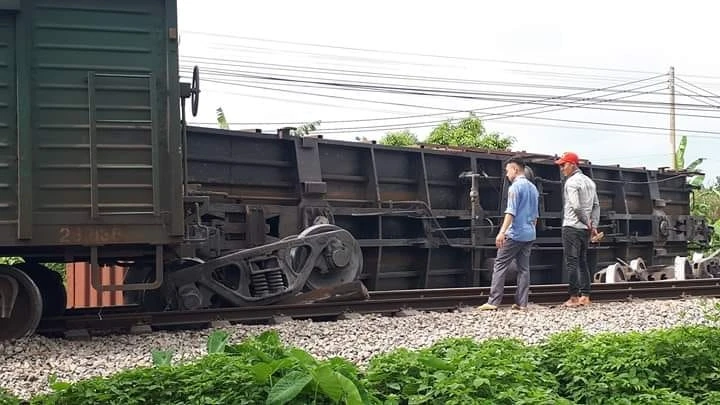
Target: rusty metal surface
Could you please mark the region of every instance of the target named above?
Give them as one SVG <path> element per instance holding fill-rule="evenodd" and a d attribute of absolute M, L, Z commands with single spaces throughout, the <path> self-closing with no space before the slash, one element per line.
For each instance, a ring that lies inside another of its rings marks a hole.
<path fill-rule="evenodd" d="M 352 282 L 330 287 L 320 288 L 289 297 L 278 302 L 278 304 L 307 304 L 324 301 L 339 301 L 364 300 L 369 298 L 369 293 L 362 282 L 357 280 Z"/>
<path fill-rule="evenodd" d="M 109 307 L 123 305 L 123 295 L 121 291 L 109 292 L 99 292 L 91 285 L 91 269 L 89 263 L 80 262 L 78 263 L 70 263 L 66 265 L 67 308 Z M 126 268 L 116 266 L 114 267 L 104 267 L 100 272 L 102 284 L 106 285 L 115 284 L 122 285 L 125 276 Z"/>

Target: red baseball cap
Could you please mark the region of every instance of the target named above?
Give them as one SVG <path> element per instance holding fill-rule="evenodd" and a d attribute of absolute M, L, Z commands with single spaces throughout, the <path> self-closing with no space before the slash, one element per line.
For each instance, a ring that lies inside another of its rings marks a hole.
<path fill-rule="evenodd" d="M 579 165 L 579 160 L 578 155 L 572 152 L 565 152 L 559 159 L 555 161 L 555 164 L 560 165 L 564 164 L 565 163 L 571 163 L 577 165 Z"/>

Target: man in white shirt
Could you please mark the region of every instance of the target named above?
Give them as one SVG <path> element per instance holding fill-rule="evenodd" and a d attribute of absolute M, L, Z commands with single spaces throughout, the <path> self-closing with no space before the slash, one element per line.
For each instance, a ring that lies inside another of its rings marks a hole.
<path fill-rule="evenodd" d="M 587 259 L 588 244 L 591 238 L 597 234 L 597 225 L 599 221 L 600 209 L 595 183 L 579 169 L 579 159 L 576 153 L 566 152 L 555 162 L 566 179 L 563 189 L 563 199 L 564 203 L 562 227 L 562 238 L 564 254 L 564 261 L 569 277 L 569 288 L 570 298 L 563 305 L 571 307 L 590 305 L 591 277 Z"/>

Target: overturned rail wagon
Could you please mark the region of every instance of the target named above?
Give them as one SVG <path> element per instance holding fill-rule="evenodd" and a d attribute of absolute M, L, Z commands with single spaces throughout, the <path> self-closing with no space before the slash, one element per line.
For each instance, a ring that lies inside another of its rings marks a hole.
<path fill-rule="evenodd" d="M 528 161 L 530 177 L 540 192 L 538 239 L 531 258 L 531 279 L 534 284 L 567 282 L 562 263 L 561 225 L 562 211 L 562 178 L 552 156 L 522 153 L 431 147 L 391 147 L 369 143 L 327 140 L 320 137 L 291 137 L 286 129 L 273 134 L 188 127 L 188 181 L 194 195 L 207 197 L 198 217 L 213 232 L 199 255 L 209 257 L 278 240 L 313 224 L 333 223 L 349 231 L 360 243 L 364 260 L 360 278 L 370 290 L 481 286 L 489 280 L 496 251 L 494 239 L 502 219 L 509 184 L 504 174 L 504 161 L 516 154 Z M 706 243 L 710 231 L 704 218 L 690 216 L 691 185 L 687 184 L 688 173 L 672 171 L 595 165 L 583 160 L 580 168 L 596 182 L 601 206 L 600 230 L 606 235 L 603 240 L 591 246 L 590 263 L 595 272 L 621 260 L 639 258 L 650 270 L 674 265 L 676 256 L 686 257 L 689 242 Z M 658 278 L 672 277 L 672 271 L 660 271 Z"/>
<path fill-rule="evenodd" d="M 323 283 L 323 272 L 313 270 L 319 266 L 345 275 L 332 280 L 354 280 L 362 267 L 362 253 L 355 239 L 346 231 L 330 223 L 297 230 L 297 236 L 243 250 L 230 251 L 200 259 L 193 252 L 204 247 L 214 227 L 198 226 L 192 211 L 205 200 L 188 192 L 186 175 L 185 108 L 187 100 L 193 116 L 198 112 L 200 85 L 199 69 L 194 68 L 191 83 L 179 83 L 177 5 L 176 0 L 127 0 L 119 1 L 65 0 L 0 0 L 0 256 L 22 257 L 24 264 L 0 264 L 0 341 L 33 334 L 42 316 L 61 315 L 66 306 L 66 288 L 60 275 L 42 263 L 90 262 L 90 282 L 98 293 L 122 290 L 130 302 L 140 303 L 147 309 L 195 309 L 226 305 L 268 305 Z M 104 285 L 103 268 L 121 266 L 127 275 L 121 284 Z M 235 208 L 224 208 L 233 218 Z"/>
<path fill-rule="evenodd" d="M 304 292 L 360 280 L 371 290 L 483 285 L 487 281 L 495 253 L 494 240 L 507 190 L 502 168 L 507 154 L 483 151 L 393 148 L 369 144 L 289 137 L 285 129 L 276 134 L 225 131 L 186 126 L 186 101 L 193 115 L 199 111 L 200 69 L 194 68 L 191 83 L 179 83 L 177 0 L 125 0 L 120 2 L 81 0 L 0 0 L 0 256 L 21 257 L 26 263 L 0 266 L 0 341 L 33 334 L 42 316 L 62 315 L 67 292 L 60 276 L 42 263 L 90 262 L 90 281 L 97 292 L 123 291 L 126 303 L 138 303 L 148 310 L 191 310 L 223 306 L 276 304 Z M 596 269 L 610 266 L 618 258 L 643 258 L 648 267 L 672 265 L 676 256 L 686 256 L 688 241 L 706 242 L 709 231 L 702 219 L 689 216 L 688 174 L 585 164 L 582 168 L 599 184 L 605 240 L 594 247 Z M 563 282 L 560 241 L 561 181 L 549 156 L 528 155 L 535 181 L 542 193 L 538 243 L 532 257 L 532 280 L 536 283 Z M 103 268 L 121 266 L 126 276 L 120 284 L 104 285 Z"/>

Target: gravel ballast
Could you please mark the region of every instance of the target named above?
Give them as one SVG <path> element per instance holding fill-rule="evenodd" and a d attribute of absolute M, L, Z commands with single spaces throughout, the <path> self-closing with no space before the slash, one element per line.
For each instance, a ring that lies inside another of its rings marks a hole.
<path fill-rule="evenodd" d="M 276 329 L 286 344 L 297 346 L 320 358 L 340 356 L 363 366 L 371 356 L 400 347 L 413 349 L 425 347 L 445 337 L 470 337 L 478 339 L 503 336 L 520 338 L 530 343 L 537 343 L 554 333 L 578 327 L 590 333 L 609 331 L 640 331 L 691 324 L 707 324 L 706 313 L 719 300 L 698 298 L 696 299 L 607 303 L 594 303 L 590 308 L 573 308 L 530 306 L 529 311 L 514 311 L 504 307 L 491 312 L 459 311 L 448 313 L 423 313 L 407 317 L 391 317 L 372 315 L 334 322 L 293 321 L 277 325 L 234 325 L 223 329 L 231 333 L 231 343 L 272 328 Z M 48 379 L 51 374 L 64 381 L 73 381 L 99 375 L 108 375 L 134 366 L 151 364 L 151 350 L 173 350 L 173 361 L 195 358 L 204 354 L 209 330 L 202 331 L 158 332 L 142 335 L 118 335 L 103 337 L 95 337 L 88 341 L 73 341 L 36 336 L 13 342 L 0 343 L 0 364 L 1 386 L 24 398 L 49 390 Z"/>

